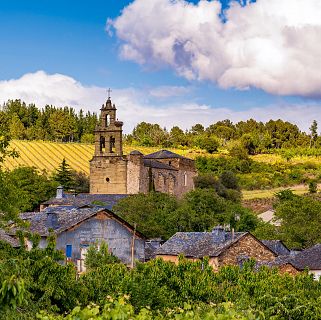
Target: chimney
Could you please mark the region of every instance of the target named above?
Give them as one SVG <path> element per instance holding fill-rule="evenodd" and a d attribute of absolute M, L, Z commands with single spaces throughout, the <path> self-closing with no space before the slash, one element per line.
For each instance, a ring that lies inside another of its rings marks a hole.
<path fill-rule="evenodd" d="M 223 226 L 217 225 L 219 226 L 214 227 L 212 231 L 213 239 L 215 243 L 224 243 L 226 239 L 226 234 L 225 230 Z"/>
<path fill-rule="evenodd" d="M 64 198 L 64 194 L 63 185 L 62 187 L 61 185 L 57 187 L 56 192 L 56 199 L 60 199 Z"/>

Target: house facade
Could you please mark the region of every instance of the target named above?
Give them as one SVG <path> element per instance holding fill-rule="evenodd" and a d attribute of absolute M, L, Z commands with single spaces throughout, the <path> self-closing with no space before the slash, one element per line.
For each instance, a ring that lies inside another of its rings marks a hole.
<path fill-rule="evenodd" d="M 74 262 L 77 266 L 80 272 L 85 271 L 84 261 L 87 250 L 90 245 L 98 245 L 102 242 L 107 243 L 110 252 L 119 258 L 122 262 L 128 266 L 132 266 L 136 260 L 141 261 L 145 261 L 145 237 L 132 226 L 115 214 L 106 208 L 95 206 L 78 208 L 69 206 L 65 207 L 60 207 L 49 207 L 40 212 L 22 213 L 21 218 L 30 223 L 30 231 L 41 235 L 40 247 L 44 248 L 47 244 L 47 238 L 50 234 L 50 229 L 56 236 L 56 248 L 64 253 L 67 260 Z"/>
<path fill-rule="evenodd" d="M 162 150 L 148 155 L 144 155 L 138 151 L 133 151 L 127 156 L 123 154 L 122 131 L 123 122 L 118 120 L 116 114 L 117 109 L 113 103 L 109 97 L 101 109 L 100 122 L 95 131 L 95 150 L 94 155 L 90 162 L 90 194 L 127 194 L 146 193 L 152 190 L 171 194 L 177 197 L 181 197 L 185 193 L 193 189 L 194 185 L 193 179 L 196 175 L 196 170 L 193 160 L 174 153 L 167 150 Z"/>

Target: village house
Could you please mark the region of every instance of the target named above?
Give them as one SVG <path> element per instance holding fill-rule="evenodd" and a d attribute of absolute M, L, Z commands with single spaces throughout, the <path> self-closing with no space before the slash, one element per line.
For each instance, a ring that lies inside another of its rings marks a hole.
<path fill-rule="evenodd" d="M 289 257 L 289 261 L 299 269 L 301 270 L 308 269 L 310 274 L 312 274 L 316 280 L 320 280 L 319 279 L 321 275 L 321 244 L 316 244 L 316 245 L 301 251 Z"/>
<path fill-rule="evenodd" d="M 21 219 L 30 223 L 30 227 L 29 231 L 40 235 L 41 239 L 39 247 L 44 248 L 47 244 L 47 238 L 52 231 L 56 237 L 56 248 L 64 252 L 66 259 L 75 263 L 80 272 L 85 271 L 84 261 L 87 250 L 90 245 L 99 245 L 103 241 L 108 245 L 110 252 L 119 258 L 122 262 L 128 266 L 132 266 L 136 260 L 141 261 L 145 261 L 145 242 L 146 238 L 132 226 L 114 213 L 104 207 L 94 206 L 75 207 L 69 206 L 58 206 L 56 207 L 49 207 L 40 212 L 32 212 L 20 214 Z"/>
<path fill-rule="evenodd" d="M 162 245 L 156 252 L 156 256 L 166 261 L 178 262 L 178 256 L 182 254 L 187 258 L 194 261 L 209 257 L 209 263 L 216 272 L 221 267 L 227 265 L 241 265 L 250 258 L 254 258 L 257 262 L 267 262 L 276 260 L 277 254 L 251 234 L 248 232 L 228 232 L 221 226 L 217 226 L 210 232 L 178 232 Z"/>

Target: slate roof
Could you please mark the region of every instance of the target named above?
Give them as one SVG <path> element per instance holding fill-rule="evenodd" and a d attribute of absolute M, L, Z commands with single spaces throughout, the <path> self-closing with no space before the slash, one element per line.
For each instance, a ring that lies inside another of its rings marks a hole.
<path fill-rule="evenodd" d="M 157 250 L 156 249 L 156 254 L 163 255 L 178 255 L 182 253 L 184 254 L 187 249 L 194 245 L 198 241 L 202 238 L 203 238 L 206 233 L 204 232 L 177 232 L 168 240 Z"/>
<path fill-rule="evenodd" d="M 0 229 L 0 240 L 8 243 L 13 247 L 20 247 L 20 245 L 19 240 L 18 240 L 10 235 L 4 231 L 5 230 Z"/>
<path fill-rule="evenodd" d="M 245 232 L 235 232 L 232 240 L 232 234 L 226 231 L 225 236 L 223 241 L 219 241 L 215 236 L 213 232 L 178 232 L 173 236 L 159 248 L 156 252 L 157 255 L 176 255 L 183 254 L 187 257 L 193 257 L 198 258 L 206 256 L 215 257 L 213 256 L 218 256 L 225 250 L 233 244 L 240 240 L 244 236 L 249 233 Z"/>
<path fill-rule="evenodd" d="M 302 251 L 298 253 L 293 257 L 292 258 L 291 262 L 292 261 L 294 265 L 301 269 L 309 268 L 311 270 L 321 270 L 321 244 L 317 244 L 313 246 Z"/>
<path fill-rule="evenodd" d="M 281 240 L 262 240 L 261 242 L 265 245 L 271 250 L 279 256 L 288 255 L 290 254 L 290 251 Z"/>
<path fill-rule="evenodd" d="M 123 194 L 95 194 L 83 193 L 75 195 L 66 193 L 64 193 L 63 198 L 58 198 L 54 197 L 43 203 L 45 205 L 69 206 L 77 207 L 81 207 L 87 205 L 95 204 L 95 202 L 99 202 L 99 205 L 101 205 L 109 210 L 111 210 L 116 203 L 120 200 L 128 196 L 129 195 Z"/>
<path fill-rule="evenodd" d="M 301 270 L 294 262 L 292 257 L 288 255 L 283 255 L 276 257 L 277 258 L 273 261 L 266 261 L 256 262 L 256 269 L 257 269 L 262 266 L 266 266 L 270 268 L 277 267 L 278 267 L 289 264 L 293 266 L 295 269 L 300 270 Z"/>
<path fill-rule="evenodd" d="M 134 150 L 130 152 L 130 155 L 143 155 L 140 151 L 136 150 Z"/>
<path fill-rule="evenodd" d="M 168 150 L 161 150 L 144 156 L 145 159 L 169 159 L 174 158 L 187 159 L 189 159 L 178 154 L 172 152 Z"/>
<path fill-rule="evenodd" d="M 143 159 L 144 166 L 154 168 L 169 170 L 172 170 L 177 171 L 177 169 L 167 164 L 159 162 L 159 161 L 148 159 Z"/>
<path fill-rule="evenodd" d="M 56 207 L 50 207 L 40 212 L 29 212 L 20 214 L 21 219 L 30 222 L 30 231 L 38 234 L 45 237 L 49 235 L 49 230 L 52 229 L 54 233 L 58 234 L 69 229 L 74 226 L 92 217 L 100 212 L 104 212 L 117 220 L 121 223 L 125 225 L 131 230 L 135 229 L 131 225 L 121 218 L 114 213 L 100 206 L 85 207 L 81 208 L 60 206 Z M 136 230 L 137 235 L 142 238 L 146 237 Z"/>

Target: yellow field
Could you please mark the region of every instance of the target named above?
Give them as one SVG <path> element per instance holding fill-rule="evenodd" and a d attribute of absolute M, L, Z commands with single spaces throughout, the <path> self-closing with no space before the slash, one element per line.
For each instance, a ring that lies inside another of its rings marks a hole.
<path fill-rule="evenodd" d="M 94 144 L 70 143 L 61 143 L 42 141 L 33 141 L 13 140 L 10 145 L 11 149 L 15 149 L 19 154 L 19 158 L 7 158 L 4 164 L 5 168 L 10 170 L 19 166 L 33 166 L 40 170 L 44 170 L 50 173 L 56 169 L 65 157 L 67 162 L 73 169 L 89 174 L 89 161 L 92 157 L 94 152 Z M 127 154 L 134 150 L 138 150 L 145 154 L 149 154 L 160 149 L 156 147 L 148 147 L 124 146 L 124 153 Z M 174 152 L 194 159 L 198 155 L 207 154 L 200 150 L 192 150 L 168 149 Z"/>

